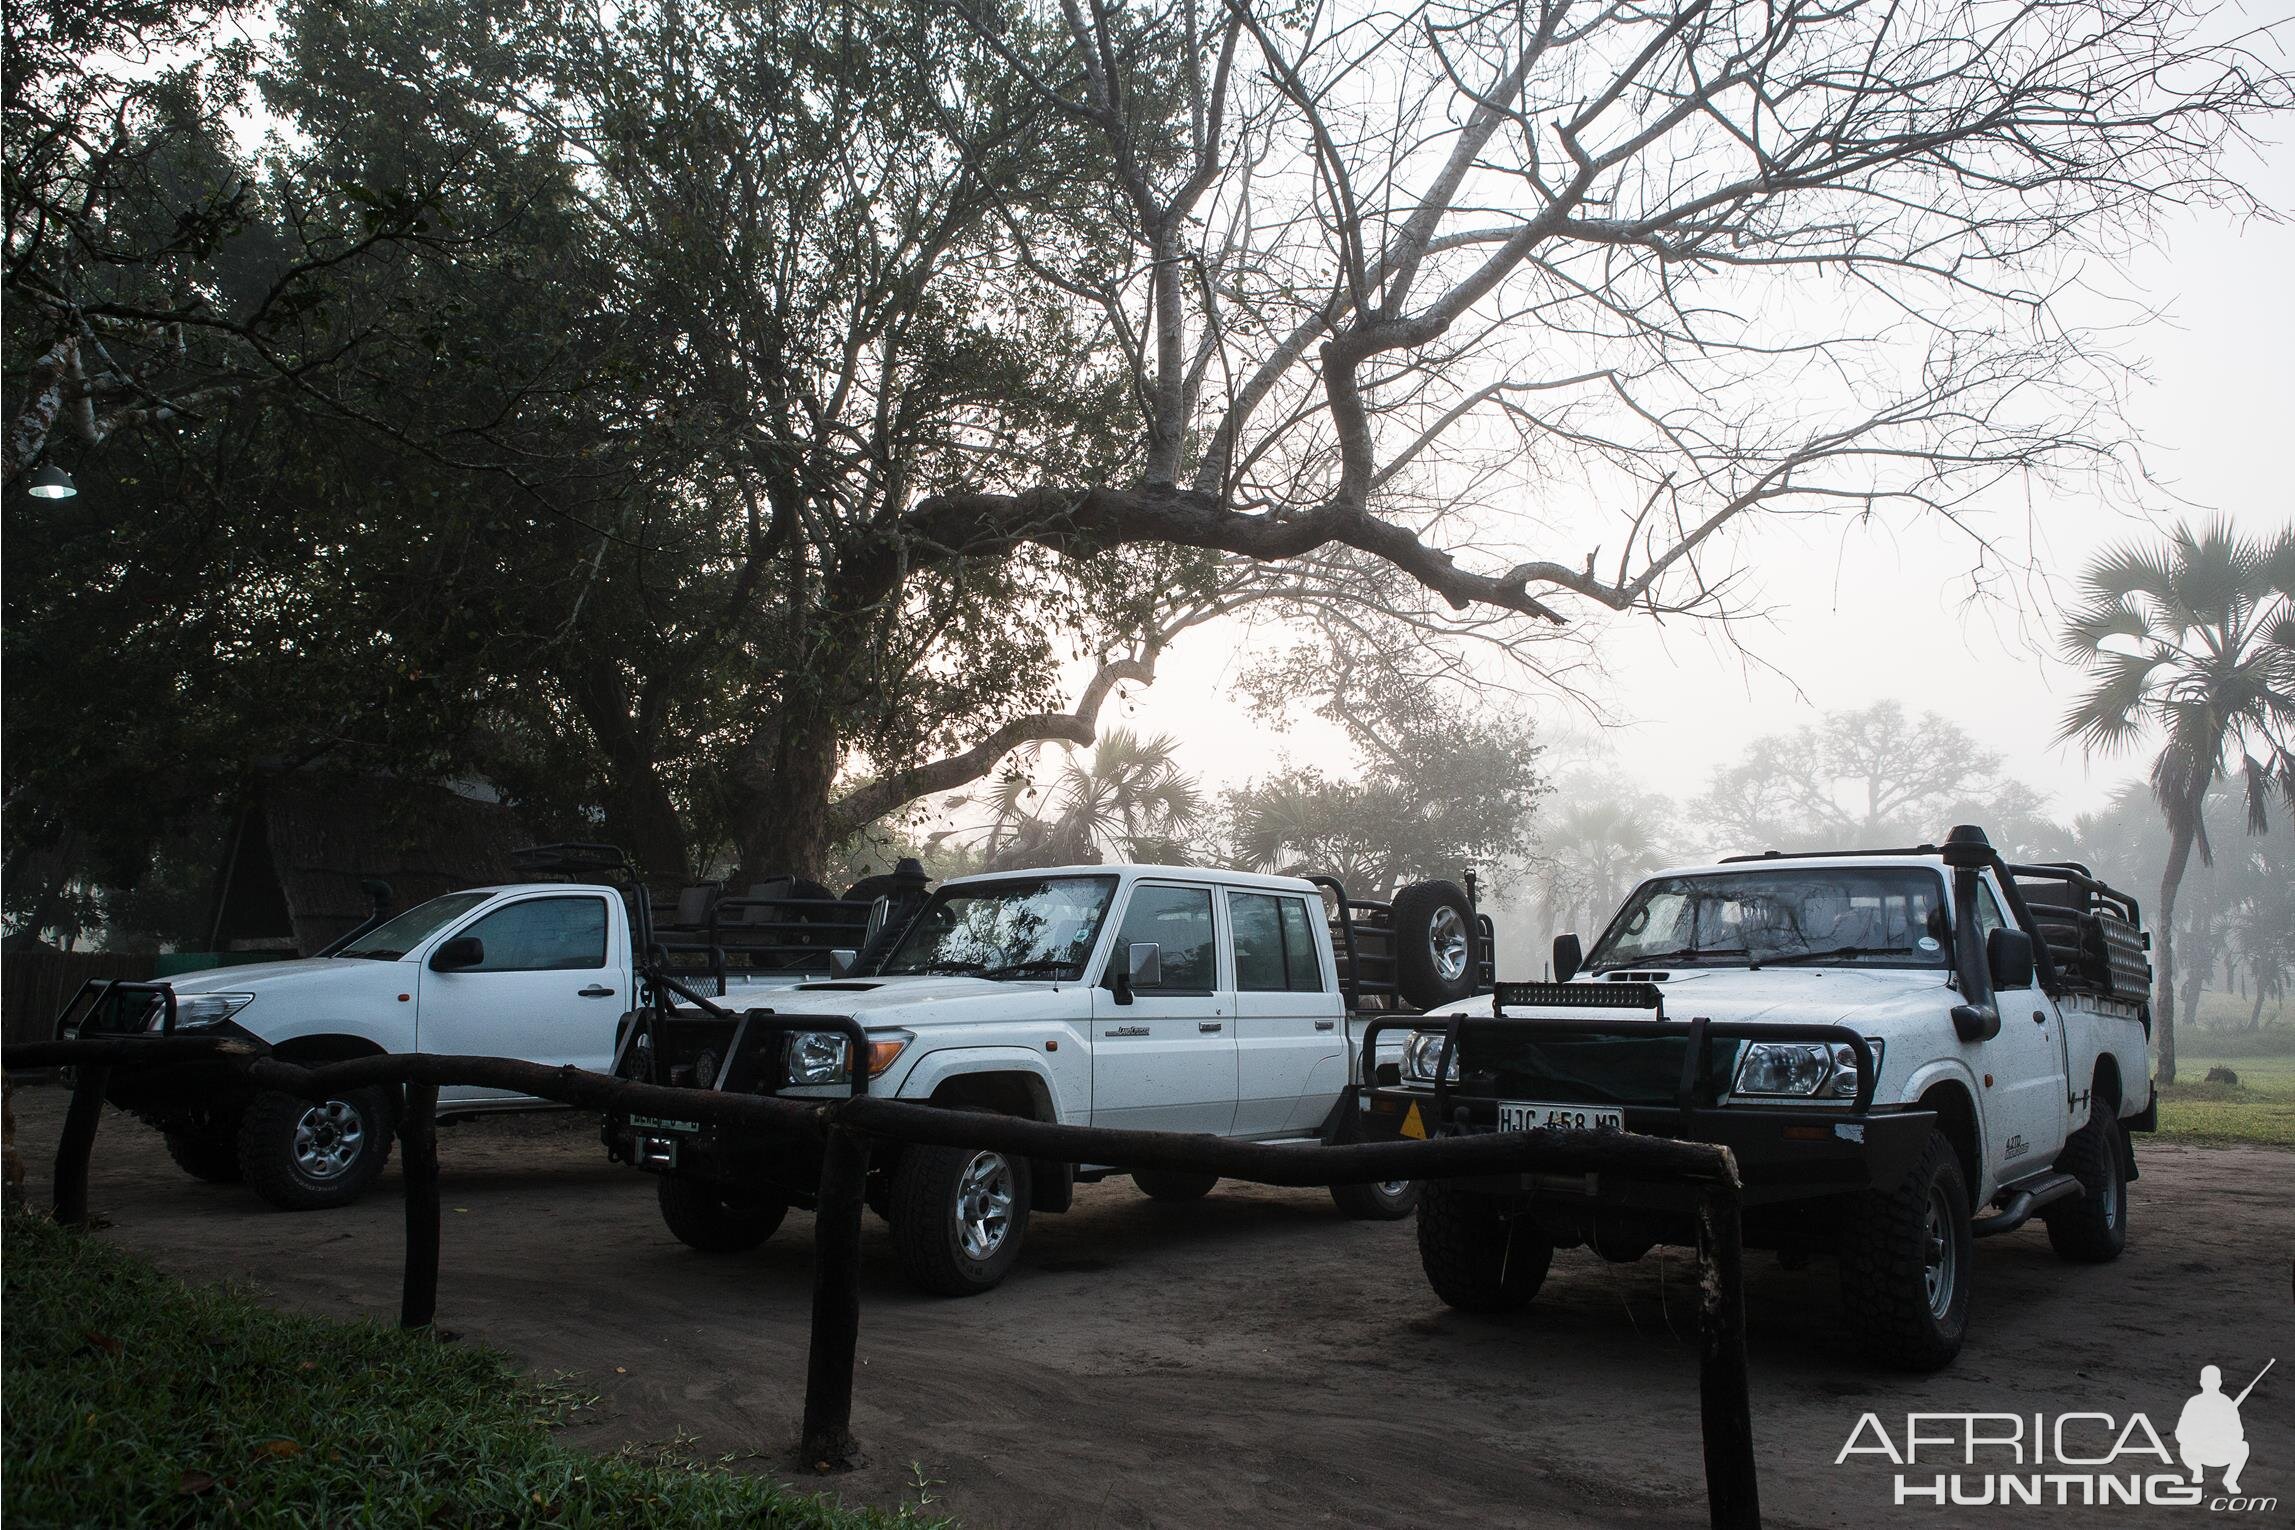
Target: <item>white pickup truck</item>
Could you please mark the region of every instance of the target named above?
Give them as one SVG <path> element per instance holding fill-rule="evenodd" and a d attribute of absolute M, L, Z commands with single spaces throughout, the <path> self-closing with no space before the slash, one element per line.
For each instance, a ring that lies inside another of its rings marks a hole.
<path fill-rule="evenodd" d="M 749 1016 L 686 1008 L 633 1015 L 615 1063 L 619 1075 L 667 1086 L 835 1098 L 853 1091 L 852 1067 L 864 1055 L 868 1094 L 1060 1123 L 1199 1133 L 1252 1141 L 1327 1140 L 1359 1125 L 1350 1087 L 1368 1024 L 1483 987 L 1486 928 L 1466 891 L 1446 881 L 1410 884 L 1389 903 L 1354 903 L 1333 883 L 1200 868 L 1116 864 L 965 878 L 942 884 L 884 955 L 840 979 L 799 984 Z M 993 1288 L 1013 1267 L 1031 1214 L 1067 1210 L 1074 1183 L 1126 1172 L 1123 1165 L 1015 1159 L 994 1151 L 885 1144 L 871 1157 L 869 1203 L 889 1220 L 904 1273 L 926 1292 L 963 1296 Z M 820 1171 L 819 1150 L 656 1116 L 609 1116 L 605 1136 L 612 1157 L 657 1174 L 665 1223 L 688 1246 L 719 1253 L 752 1248 L 772 1233 L 790 1206 L 812 1206 Z M 1333 1186 L 1334 1200 L 1350 1216 L 1395 1219 L 1411 1212 L 1417 1188 L 1409 1183 Z M 1214 1177 L 1134 1172 L 1144 1193 L 1168 1201 L 1203 1197 Z"/>
<path fill-rule="evenodd" d="M 1555 983 L 1499 984 L 1491 1001 L 1442 1007 L 1416 1023 L 1396 1085 L 1365 1088 L 1366 1137 L 1539 1128 L 1618 1129 L 1728 1145 L 1744 1178 L 1744 1239 L 1794 1261 L 1835 1252 L 1852 1338 L 1877 1360 L 1910 1369 L 1937 1369 L 1958 1354 L 1969 1320 L 1973 1239 L 2015 1231 L 2037 1213 L 2060 1256 L 2089 1263 L 2116 1258 L 2127 1235 L 2126 1183 L 2137 1173 L 2128 1134 L 2156 1125 L 2147 1053 L 2151 977 L 2137 904 L 2071 864 L 2007 865 L 1977 828 L 1961 827 L 1940 846 L 1811 856 L 1759 855 L 1659 874 L 1635 890 L 1581 964 L 1575 936 L 1556 940 Z M 1654 1245 L 1694 1242 L 1688 1207 L 1673 1189 L 1603 1177 L 1508 1176 L 1430 1184 L 1419 1208 L 1421 1261 L 1437 1295 L 1463 1310 L 1506 1312 L 1532 1300 L 1558 1247 L 1585 1245 L 1607 1260 L 1635 1260 Z"/>
<path fill-rule="evenodd" d="M 90 984 L 59 1019 L 58 1034 L 191 1032 L 240 1035 L 265 1042 L 284 1060 L 309 1063 L 410 1052 L 499 1057 L 603 1071 L 611 1064 L 620 1016 L 643 1001 L 648 970 L 671 970 L 734 994 L 784 989 L 830 970 L 835 950 L 860 946 L 900 900 L 922 901 L 923 872 L 905 870 L 861 885 L 842 900 L 787 878 L 728 898 L 711 883 L 688 886 L 656 909 L 640 885 L 553 881 L 488 886 L 453 892 L 359 927 L 318 957 L 221 969 L 154 983 Z M 115 1071 L 108 1097 L 164 1132 L 174 1161 L 201 1180 L 244 1181 L 276 1206 L 299 1210 L 341 1205 L 357 1198 L 383 1169 L 393 1136 L 396 1090 L 362 1089 L 316 1105 L 277 1092 L 255 1091 L 219 1067 Z M 546 1100 L 461 1086 L 440 1090 L 440 1117 L 550 1106 Z M 623 858 L 608 846 L 547 846 L 524 857 L 537 868 L 617 872 Z"/>

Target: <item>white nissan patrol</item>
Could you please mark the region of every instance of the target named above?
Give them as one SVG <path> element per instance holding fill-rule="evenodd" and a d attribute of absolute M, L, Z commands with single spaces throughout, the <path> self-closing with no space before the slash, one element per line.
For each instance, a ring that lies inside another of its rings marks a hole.
<path fill-rule="evenodd" d="M 1745 1242 L 1788 1257 L 1834 1252 L 1853 1338 L 1882 1362 L 1923 1370 L 1949 1363 L 1968 1332 L 1974 1239 L 2013 1232 L 2037 1214 L 2060 1255 L 2079 1262 L 2116 1258 L 2127 1235 L 2126 1183 L 2137 1173 L 2128 1134 L 2156 1125 L 2147 1058 L 2151 977 L 2137 904 L 2074 864 L 2008 865 L 1975 827 L 1959 827 L 1940 845 L 1819 855 L 1764 854 L 1663 873 L 1637 887 L 1583 960 L 1574 935 L 1556 940 L 1554 983 L 1498 984 L 1491 999 L 1440 1007 L 1417 1023 L 1395 1084 L 1364 1080 L 1370 1137 L 1561 1128 L 1630 1131 L 1727 1145 L 1742 1174 Z M 1612 1177 L 1504 1176 L 1427 1185 L 1418 1211 L 1422 1264 L 1437 1295 L 1464 1310 L 1506 1311 L 1532 1300 L 1557 1248 L 1585 1245 L 1607 1260 L 1634 1260 L 1655 1245 L 1694 1242 L 1692 1210 L 1676 1191 Z"/>

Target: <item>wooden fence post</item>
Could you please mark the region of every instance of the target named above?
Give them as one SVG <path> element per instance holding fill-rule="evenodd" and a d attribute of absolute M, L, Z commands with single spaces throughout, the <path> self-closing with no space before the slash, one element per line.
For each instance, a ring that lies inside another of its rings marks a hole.
<path fill-rule="evenodd" d="M 440 1197 L 435 1113 L 438 1091 L 436 1084 L 410 1083 L 405 1086 L 403 1107 L 397 1129 L 405 1188 L 405 1250 L 402 1292 L 401 1328 L 414 1329 L 430 1326 L 435 1314 L 440 1252 Z"/>
<path fill-rule="evenodd" d="M 853 1379 L 860 1312 L 859 1289 L 861 1227 L 869 1148 L 869 1138 L 840 1124 L 828 1127 L 815 1218 L 815 1285 L 800 1452 L 803 1463 L 823 1472 L 852 1468 L 856 1449 L 850 1430 Z"/>
<path fill-rule="evenodd" d="M 1718 1530 L 1758 1530 L 1760 1522 L 1756 1465 L 1751 1428 L 1744 1296 L 1742 1230 L 1735 1188 L 1710 1187 L 1700 1193 L 1698 1209 L 1701 1250 L 1700 1293 L 1700 1403 L 1710 1522 Z"/>
<path fill-rule="evenodd" d="M 87 1212 L 88 1176 L 94 1139 L 101 1119 L 110 1070 L 107 1064 L 88 1064 L 75 1069 L 73 1089 L 54 1162 L 54 1216 L 59 1225 L 78 1227 L 85 1224 Z"/>

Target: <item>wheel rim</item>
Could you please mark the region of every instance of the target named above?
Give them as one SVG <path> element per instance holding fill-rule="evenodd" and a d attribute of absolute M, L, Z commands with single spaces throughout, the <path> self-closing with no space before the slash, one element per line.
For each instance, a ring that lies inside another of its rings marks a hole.
<path fill-rule="evenodd" d="M 1378 1182 L 1375 1188 L 1384 1198 L 1393 1199 L 1401 1197 L 1409 1188 L 1412 1182 L 1408 1180 L 1395 1180 L 1393 1181 Z"/>
<path fill-rule="evenodd" d="M 2106 1229 L 2116 1229 L 2121 1220 L 2124 1189 L 2120 1167 L 2115 1156 L 2107 1166 L 2106 1180 L 2101 1199 L 2101 1208 Z"/>
<path fill-rule="evenodd" d="M 1430 921 L 1429 934 L 1434 964 L 1441 979 L 1446 982 L 1457 981 L 1467 971 L 1470 941 L 1467 925 L 1456 909 L 1446 904 L 1436 910 Z"/>
<path fill-rule="evenodd" d="M 329 1100 L 306 1110 L 297 1121 L 292 1142 L 294 1161 L 301 1172 L 314 1180 L 328 1180 L 344 1175 L 361 1154 L 365 1140 L 365 1123 L 358 1110 L 345 1100 Z"/>
<path fill-rule="evenodd" d="M 1014 1198 L 1014 1179 L 1011 1166 L 1001 1153 L 982 1151 L 969 1160 L 958 1181 L 956 1204 L 958 1241 L 966 1257 L 976 1261 L 989 1259 L 1002 1247 L 1009 1235 Z"/>
<path fill-rule="evenodd" d="M 1938 1186 L 1931 1190 L 1927 1220 L 1924 1266 L 1924 1287 L 1931 1316 L 1940 1320 L 1947 1316 L 1956 1292 L 1958 1255 L 1955 1241 L 1952 1210 L 1942 1187 Z"/>

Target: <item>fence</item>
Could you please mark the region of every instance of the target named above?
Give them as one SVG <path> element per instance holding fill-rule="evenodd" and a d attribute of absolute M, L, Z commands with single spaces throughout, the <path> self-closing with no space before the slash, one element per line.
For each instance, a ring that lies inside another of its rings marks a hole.
<path fill-rule="evenodd" d="M 9 1043 L 44 1040 L 53 1034 L 56 1016 L 84 981 L 120 979 L 140 980 L 152 976 L 157 957 L 147 953 L 69 952 L 37 947 L 9 951 L 0 960 L 0 1038 Z"/>
<path fill-rule="evenodd" d="M 1746 1362 L 1739 1182 L 1732 1156 L 1720 1146 L 1629 1134 L 1543 1131 L 1330 1146 L 1270 1146 L 1185 1134 L 1060 1125 L 864 1096 L 821 1102 L 662 1087 L 578 1070 L 493 1058 L 408 1054 L 371 1057 L 307 1068 L 278 1061 L 257 1041 L 177 1035 L 34 1042 L 5 1047 L 7 1068 L 74 1067 L 73 1093 L 55 1159 L 54 1213 L 61 1224 L 80 1225 L 86 1218 L 88 1169 L 111 1069 L 224 1062 L 264 1087 L 315 1100 L 351 1088 L 385 1085 L 406 1091 L 398 1132 L 406 1190 L 401 1325 L 427 1327 L 436 1312 L 440 1223 L 435 1106 L 443 1084 L 506 1089 L 582 1108 L 673 1116 L 780 1138 L 818 1141 L 824 1150 L 815 1221 L 815 1280 L 800 1450 L 808 1462 L 848 1465 L 854 1452 L 850 1420 L 859 1320 L 859 1263 L 865 1183 L 872 1139 L 1000 1151 L 1035 1158 L 1201 1173 L 1278 1187 L 1512 1173 L 1612 1174 L 1685 1186 L 1696 1193 L 1699 1228 L 1700 1407 L 1710 1523 L 1731 1530 L 1760 1525 Z"/>

